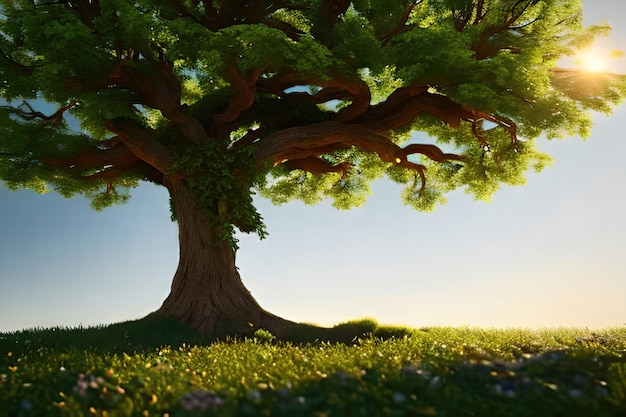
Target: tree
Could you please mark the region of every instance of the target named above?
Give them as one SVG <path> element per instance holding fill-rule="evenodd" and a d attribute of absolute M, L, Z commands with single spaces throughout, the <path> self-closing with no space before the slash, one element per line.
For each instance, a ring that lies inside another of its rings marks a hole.
<path fill-rule="evenodd" d="M 363 204 L 369 192 L 368 183 L 383 176 L 406 186 L 402 199 L 417 210 L 430 210 L 444 201 L 444 194 L 459 187 L 481 199 L 488 199 L 501 184 L 523 184 L 527 169 L 541 170 L 551 159 L 533 148 L 533 139 L 543 135 L 549 138 L 589 134 L 591 111 L 608 112 L 623 99 L 626 83 L 623 76 L 557 68 L 561 57 L 574 55 L 609 30 L 607 24 L 582 28 L 581 2 L 568 0 L 213 0 L 56 0 L 2 0 L 0 12 L 0 62 L 2 103 L 0 115 L 0 179 L 11 189 L 30 188 L 44 193 L 50 187 L 67 197 L 84 193 L 97 210 L 129 199 L 129 190 L 145 180 L 166 187 L 171 197 L 172 217 L 179 225 L 180 259 L 169 296 L 154 316 L 172 316 L 203 332 L 241 332 L 250 328 L 264 328 L 282 336 L 294 324 L 263 310 L 245 288 L 235 267 L 236 231 L 267 235 L 252 198 L 255 192 L 279 204 L 296 198 L 312 204 L 329 197 L 343 210 Z M 411 134 L 414 130 L 428 133 L 430 141 L 418 142 Z"/>

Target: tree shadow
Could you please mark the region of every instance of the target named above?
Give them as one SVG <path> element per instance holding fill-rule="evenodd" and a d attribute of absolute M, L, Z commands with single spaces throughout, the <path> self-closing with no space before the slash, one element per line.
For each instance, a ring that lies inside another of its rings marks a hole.
<path fill-rule="evenodd" d="M 0 351 L 7 352 L 11 351 L 17 354 L 40 349 L 61 350 L 72 349 L 111 353 L 134 353 L 152 351 L 163 346 L 178 347 L 184 345 L 206 346 L 219 341 L 234 342 L 247 339 L 256 339 L 263 342 L 302 344 L 328 343 L 355 343 L 362 339 L 373 338 L 386 339 L 402 337 L 410 335 L 415 331 L 405 327 L 379 325 L 375 320 L 366 319 L 342 323 L 330 328 L 309 324 L 295 324 L 286 335 L 278 339 L 268 332 L 250 327 L 250 331 L 233 334 L 210 335 L 202 334 L 171 317 L 149 317 L 136 320 L 98 326 L 70 328 L 66 327 L 36 328 L 0 334 Z"/>

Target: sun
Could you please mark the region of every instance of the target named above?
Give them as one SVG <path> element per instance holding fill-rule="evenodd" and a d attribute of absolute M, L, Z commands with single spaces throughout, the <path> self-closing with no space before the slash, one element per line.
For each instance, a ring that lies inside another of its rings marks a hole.
<path fill-rule="evenodd" d="M 607 58 L 599 54 L 592 51 L 584 51 L 577 54 L 577 55 L 574 61 L 574 64 L 589 72 L 598 72 L 605 71 L 608 65 Z"/>

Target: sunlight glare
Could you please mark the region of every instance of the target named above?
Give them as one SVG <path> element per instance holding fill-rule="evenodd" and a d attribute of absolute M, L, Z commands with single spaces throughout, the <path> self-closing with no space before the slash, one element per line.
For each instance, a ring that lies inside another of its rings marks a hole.
<path fill-rule="evenodd" d="M 585 51 L 578 54 L 574 62 L 574 64 L 581 67 L 585 70 L 589 72 L 600 72 L 606 70 L 608 64 L 606 58 L 598 54 L 591 51 Z"/>

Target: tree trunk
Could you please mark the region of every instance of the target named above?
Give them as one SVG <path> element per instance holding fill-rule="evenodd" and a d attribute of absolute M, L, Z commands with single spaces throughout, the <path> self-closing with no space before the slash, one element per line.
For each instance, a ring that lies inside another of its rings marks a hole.
<path fill-rule="evenodd" d="M 243 284 L 235 264 L 235 254 L 228 242 L 219 240 L 206 215 L 206 210 L 200 207 L 192 193 L 182 180 L 172 180 L 167 186 L 173 201 L 179 227 L 179 236 L 180 256 L 178 268 L 174 276 L 170 294 L 159 309 L 151 316 L 172 316 L 204 334 L 245 334 L 262 327 L 278 337 L 287 333 L 294 323 L 276 316 L 262 309 Z"/>

